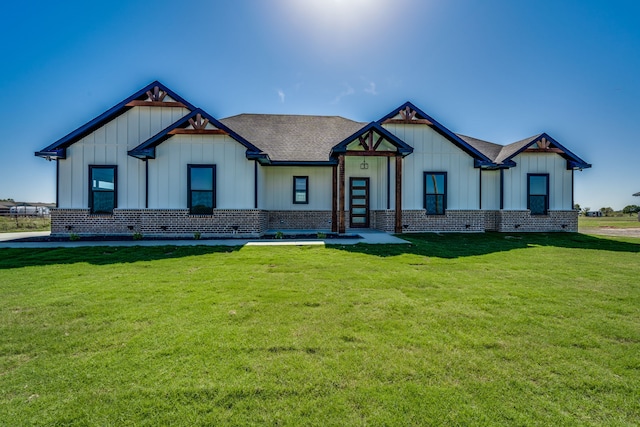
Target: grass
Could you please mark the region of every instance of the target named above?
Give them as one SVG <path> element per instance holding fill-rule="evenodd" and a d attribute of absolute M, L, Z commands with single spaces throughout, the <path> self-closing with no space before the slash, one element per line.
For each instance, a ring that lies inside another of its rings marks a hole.
<path fill-rule="evenodd" d="M 18 217 L 0 216 L 0 233 L 28 231 L 50 231 L 50 218 L 17 216 Z"/>
<path fill-rule="evenodd" d="M 634 214 L 633 216 L 609 217 L 579 217 L 579 229 L 597 228 L 601 228 L 605 227 L 610 228 L 640 228 L 640 221 L 638 221 L 638 216 Z"/>
<path fill-rule="evenodd" d="M 4 425 L 428 425 L 639 425 L 640 417 L 640 240 L 568 234 L 486 235 L 425 235 L 409 237 L 413 245 L 306 247 L 186 247 L 39 249 L 4 249 L 0 251 L 0 417 Z"/>

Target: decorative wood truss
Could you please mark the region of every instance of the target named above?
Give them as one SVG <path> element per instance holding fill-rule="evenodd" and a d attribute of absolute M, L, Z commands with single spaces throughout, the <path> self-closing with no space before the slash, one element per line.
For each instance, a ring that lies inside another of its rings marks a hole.
<path fill-rule="evenodd" d="M 162 90 L 159 86 L 156 86 L 151 90 L 146 91 L 147 99 L 143 100 L 133 100 L 129 102 L 124 106 L 129 107 L 142 106 L 163 107 L 179 107 L 186 108 L 188 107 L 181 102 L 171 101 L 166 101 L 164 100 L 167 95 L 167 92 Z"/>
<path fill-rule="evenodd" d="M 376 156 L 393 157 L 398 154 L 394 151 L 377 151 L 384 139 L 384 135 L 377 135 L 377 138 L 375 138 L 374 132 L 375 131 L 371 130 L 362 135 L 358 136 L 358 141 L 363 150 L 347 150 L 345 155 L 354 156 Z"/>
<path fill-rule="evenodd" d="M 525 150 L 525 152 L 538 152 L 538 153 L 542 152 L 551 153 L 564 154 L 564 152 L 561 148 L 551 147 L 551 142 L 546 138 L 542 136 L 536 143 L 531 145 L 530 147 Z"/>
<path fill-rule="evenodd" d="M 421 119 L 417 117 L 417 112 L 408 106 L 398 111 L 399 118 L 391 118 L 384 121 L 383 124 L 422 124 L 432 126 L 433 124 L 431 121 L 423 118 Z"/>
<path fill-rule="evenodd" d="M 212 128 L 207 129 L 207 125 L 209 124 L 209 120 L 207 118 L 203 118 L 201 114 L 197 113 L 194 118 L 189 118 L 188 122 L 190 126 L 186 128 L 176 128 L 168 132 L 169 135 L 184 134 L 214 135 L 228 135 L 228 133 L 222 129 Z"/>

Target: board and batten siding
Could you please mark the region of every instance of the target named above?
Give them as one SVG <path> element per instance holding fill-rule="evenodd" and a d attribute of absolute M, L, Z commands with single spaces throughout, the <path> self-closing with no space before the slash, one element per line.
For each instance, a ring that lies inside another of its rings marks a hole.
<path fill-rule="evenodd" d="M 423 209 L 423 173 L 427 171 L 432 172 L 447 172 L 447 209 L 458 210 L 479 210 L 479 176 L 478 169 L 474 168 L 474 162 L 473 158 L 450 141 L 426 125 L 404 124 L 386 124 L 384 127 L 412 147 L 415 151 L 403 159 L 403 178 L 402 199 L 403 209 L 410 210 Z"/>
<path fill-rule="evenodd" d="M 504 170 L 504 210 L 523 210 L 527 208 L 527 174 L 534 173 L 549 174 L 549 210 L 572 210 L 572 171 L 566 169 L 566 160 L 556 153 L 521 153 L 513 159 L 518 166 Z"/>
<path fill-rule="evenodd" d="M 118 208 L 145 208 L 145 163 L 128 155 L 127 152 L 188 113 L 188 109 L 171 107 L 134 107 L 67 148 L 67 158 L 59 161 L 59 194 L 58 207 L 63 208 L 88 208 L 89 165 L 118 165 Z"/>
<path fill-rule="evenodd" d="M 285 210 L 297 211 L 304 210 L 332 210 L 332 167 L 314 166 L 266 166 L 261 168 L 259 187 L 261 191 L 259 195 L 259 208 L 266 210 L 274 210 L 278 211 Z M 308 204 L 293 204 L 293 180 L 294 176 L 309 176 L 308 189 Z"/>
<path fill-rule="evenodd" d="M 482 210 L 500 210 L 500 170 L 482 170 Z"/>
<path fill-rule="evenodd" d="M 254 209 L 254 162 L 246 159 L 246 148 L 228 136 L 222 135 L 175 135 L 156 147 L 156 158 L 149 161 L 149 209 L 187 209 L 187 176 L 189 164 L 212 164 L 216 166 L 216 209 Z"/>
<path fill-rule="evenodd" d="M 350 178 L 369 178 L 369 210 L 384 210 L 387 206 L 387 158 L 369 156 L 365 157 L 353 156 L 346 156 L 345 161 L 345 205 L 346 209 L 350 209 L 349 192 Z M 390 174 L 391 182 L 391 208 L 394 207 L 395 198 L 394 194 L 395 180 L 395 170 L 393 169 Z M 362 161 L 366 161 L 368 167 L 365 169 L 361 168 Z M 395 160 L 393 157 L 392 162 L 395 166 Z"/>

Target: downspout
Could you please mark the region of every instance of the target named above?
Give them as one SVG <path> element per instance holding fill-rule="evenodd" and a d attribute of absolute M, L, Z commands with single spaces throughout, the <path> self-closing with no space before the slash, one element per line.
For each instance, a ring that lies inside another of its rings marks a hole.
<path fill-rule="evenodd" d="M 482 168 L 479 168 L 479 210 L 482 210 Z"/>
<path fill-rule="evenodd" d="M 59 165 L 60 159 L 56 159 L 56 208 L 59 208 L 59 190 L 60 172 L 60 167 Z"/>
<path fill-rule="evenodd" d="M 258 209 L 258 161 L 254 159 L 254 209 Z"/>
<path fill-rule="evenodd" d="M 571 210 L 574 210 L 575 203 L 574 196 L 574 174 L 575 170 L 573 168 L 571 171 Z"/>
<path fill-rule="evenodd" d="M 504 210 L 504 169 L 500 169 L 500 210 Z"/>
<path fill-rule="evenodd" d="M 145 209 L 148 209 L 148 202 L 149 186 L 148 181 L 149 183 L 149 180 L 148 159 L 144 159 L 145 167 Z"/>

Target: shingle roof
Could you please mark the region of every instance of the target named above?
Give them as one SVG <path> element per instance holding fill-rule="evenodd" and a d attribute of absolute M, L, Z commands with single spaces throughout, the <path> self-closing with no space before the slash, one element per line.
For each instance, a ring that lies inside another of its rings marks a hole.
<path fill-rule="evenodd" d="M 270 114 L 241 114 L 219 120 L 225 125 L 269 155 L 270 161 L 323 162 L 329 161 L 331 148 L 364 127 L 366 123 L 357 122 L 337 116 L 274 115 Z"/>
<path fill-rule="evenodd" d="M 496 158 L 504 147 L 501 145 L 482 140 L 464 135 L 460 134 L 455 134 L 460 138 L 468 144 L 485 155 L 494 162 Z"/>
<path fill-rule="evenodd" d="M 543 134 L 539 134 L 534 136 L 533 136 L 504 146 L 498 156 L 493 160 L 497 163 L 502 163 L 506 160 L 509 159 L 522 150 L 530 145 Z"/>

